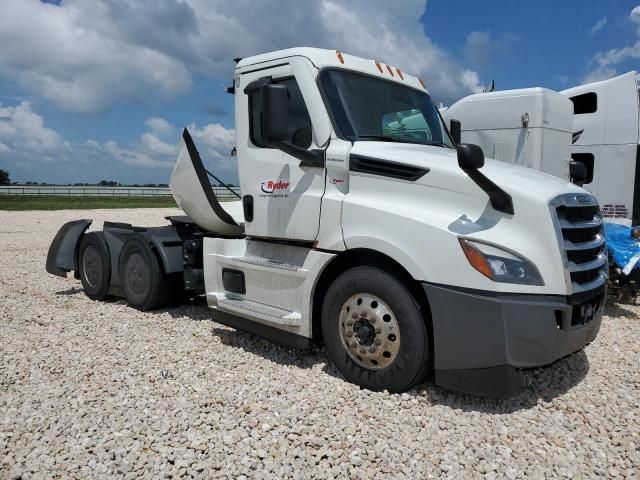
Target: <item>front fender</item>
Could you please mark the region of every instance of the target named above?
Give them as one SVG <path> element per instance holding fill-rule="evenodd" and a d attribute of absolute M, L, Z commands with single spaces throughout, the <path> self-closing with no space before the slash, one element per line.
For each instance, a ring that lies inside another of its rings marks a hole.
<path fill-rule="evenodd" d="M 69 222 L 63 225 L 59 230 L 53 240 L 48 251 L 46 263 L 46 271 L 51 274 L 63 277 L 66 277 L 67 272 L 77 269 L 77 249 L 79 244 L 80 238 L 91 224 L 92 219 L 82 219 Z"/>

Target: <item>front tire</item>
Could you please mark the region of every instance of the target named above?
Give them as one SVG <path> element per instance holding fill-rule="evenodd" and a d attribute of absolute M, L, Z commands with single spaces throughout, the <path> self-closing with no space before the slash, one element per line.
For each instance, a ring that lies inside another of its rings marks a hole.
<path fill-rule="evenodd" d="M 328 289 L 323 304 L 321 321 L 324 340 L 329 356 L 337 368 L 348 381 L 372 390 L 387 390 L 391 392 L 402 392 L 423 380 L 428 373 L 430 352 L 427 328 L 418 304 L 404 285 L 392 276 L 374 267 L 356 267 L 341 274 Z"/>

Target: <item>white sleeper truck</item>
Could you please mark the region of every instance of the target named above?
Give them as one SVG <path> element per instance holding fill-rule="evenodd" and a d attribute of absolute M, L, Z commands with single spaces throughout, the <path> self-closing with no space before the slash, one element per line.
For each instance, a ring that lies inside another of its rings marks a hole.
<path fill-rule="evenodd" d="M 581 165 L 583 172 L 578 175 L 579 182 L 599 200 L 603 218 L 609 222 L 638 225 L 640 221 L 640 79 L 637 72 L 633 71 L 607 80 L 579 86 L 560 92 L 539 88 L 518 89 L 471 95 L 442 110 L 446 122 L 453 120 L 461 122 L 461 141 L 477 144 L 494 159 L 526 166 L 565 179 L 576 178 L 570 170 Z"/>
<path fill-rule="evenodd" d="M 62 276 L 73 270 L 89 298 L 124 297 L 132 307 L 148 310 L 204 293 L 216 321 L 290 346 L 305 347 L 311 342 L 323 342 L 331 360 L 347 380 L 373 390 L 405 391 L 428 377 L 441 386 L 481 395 L 507 397 L 521 390 L 521 369 L 547 365 L 590 344 L 599 331 L 606 292 L 607 265 L 599 208 L 593 196 L 578 186 L 527 168 L 486 159 L 478 146 L 454 142 L 422 81 L 392 66 L 330 50 L 295 48 L 238 60 L 234 76 L 236 149 L 242 201 L 218 203 L 197 150 L 186 129 L 170 184 L 174 197 L 186 216 L 168 217 L 168 225 L 149 228 L 106 222 L 101 230 L 87 232 L 91 220 L 79 220 L 65 224 L 54 238 L 47 259 L 47 272 Z"/>
<path fill-rule="evenodd" d="M 448 124 L 453 120 L 461 121 L 461 141 L 479 145 L 487 155 L 494 159 L 516 164 L 537 170 L 568 180 L 570 176 L 571 145 L 573 130 L 573 106 L 570 100 L 560 93 L 545 88 L 528 88 L 476 94 L 465 97 L 443 111 L 443 117 Z"/>
<path fill-rule="evenodd" d="M 584 164 L 586 168 L 585 188 L 594 194 L 600 201 L 603 216 L 607 221 L 626 224 L 640 225 L 640 77 L 637 72 L 633 71 L 610 79 L 572 88 L 561 93 L 570 99 L 573 104 L 574 120 L 574 135 L 571 148 L 572 158 Z"/>

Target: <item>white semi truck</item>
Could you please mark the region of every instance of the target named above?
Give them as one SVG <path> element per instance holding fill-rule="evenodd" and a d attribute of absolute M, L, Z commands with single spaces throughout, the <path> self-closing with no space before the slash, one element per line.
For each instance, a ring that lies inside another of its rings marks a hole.
<path fill-rule="evenodd" d="M 640 225 L 640 108 L 639 95 L 640 77 L 637 72 L 633 71 L 607 80 L 579 86 L 560 92 L 572 101 L 574 117 L 574 135 L 571 150 L 572 158 L 584 164 L 586 168 L 585 188 L 594 194 L 600 201 L 603 216 L 609 221 L 626 224 Z"/>
<path fill-rule="evenodd" d="M 584 177 L 581 181 L 585 188 L 595 195 L 602 208 L 602 216 L 609 222 L 638 225 L 640 220 L 640 126 L 639 75 L 635 71 L 607 80 L 579 86 L 560 92 L 539 88 L 518 89 L 471 95 L 462 99 L 442 112 L 446 121 L 457 120 L 461 122 L 461 141 L 476 143 L 488 154 L 499 160 L 522 165 L 565 179 L 570 179 L 570 163 L 584 165 Z"/>
<path fill-rule="evenodd" d="M 65 224 L 54 238 L 47 259 L 47 272 L 62 276 L 73 270 L 89 298 L 124 297 L 132 307 L 148 310 L 195 295 L 205 294 L 215 321 L 298 348 L 322 341 L 332 361 L 347 380 L 373 390 L 403 391 L 431 376 L 438 385 L 481 395 L 507 397 L 520 391 L 522 369 L 547 365 L 586 346 L 599 331 L 606 293 L 607 263 L 598 204 L 593 196 L 576 185 L 520 166 L 484 159 L 482 150 L 473 144 L 455 144 L 422 81 L 392 66 L 330 50 L 295 48 L 238 60 L 234 77 L 236 149 L 242 201 L 218 203 L 197 150 L 186 129 L 170 185 L 174 197 L 187 216 L 168 218 L 168 225 L 149 228 L 106 222 L 101 230 L 86 232 L 92 220 L 79 220 Z"/>

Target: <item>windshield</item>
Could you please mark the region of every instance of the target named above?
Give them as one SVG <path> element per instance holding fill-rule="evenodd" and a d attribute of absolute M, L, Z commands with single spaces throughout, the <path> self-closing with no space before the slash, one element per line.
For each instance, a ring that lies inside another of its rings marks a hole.
<path fill-rule="evenodd" d="M 343 70 L 327 70 L 321 73 L 320 80 L 338 133 L 342 138 L 350 140 L 370 140 L 425 144 L 453 148 L 453 143 L 431 98 L 427 93 L 393 82 L 367 75 Z"/>

